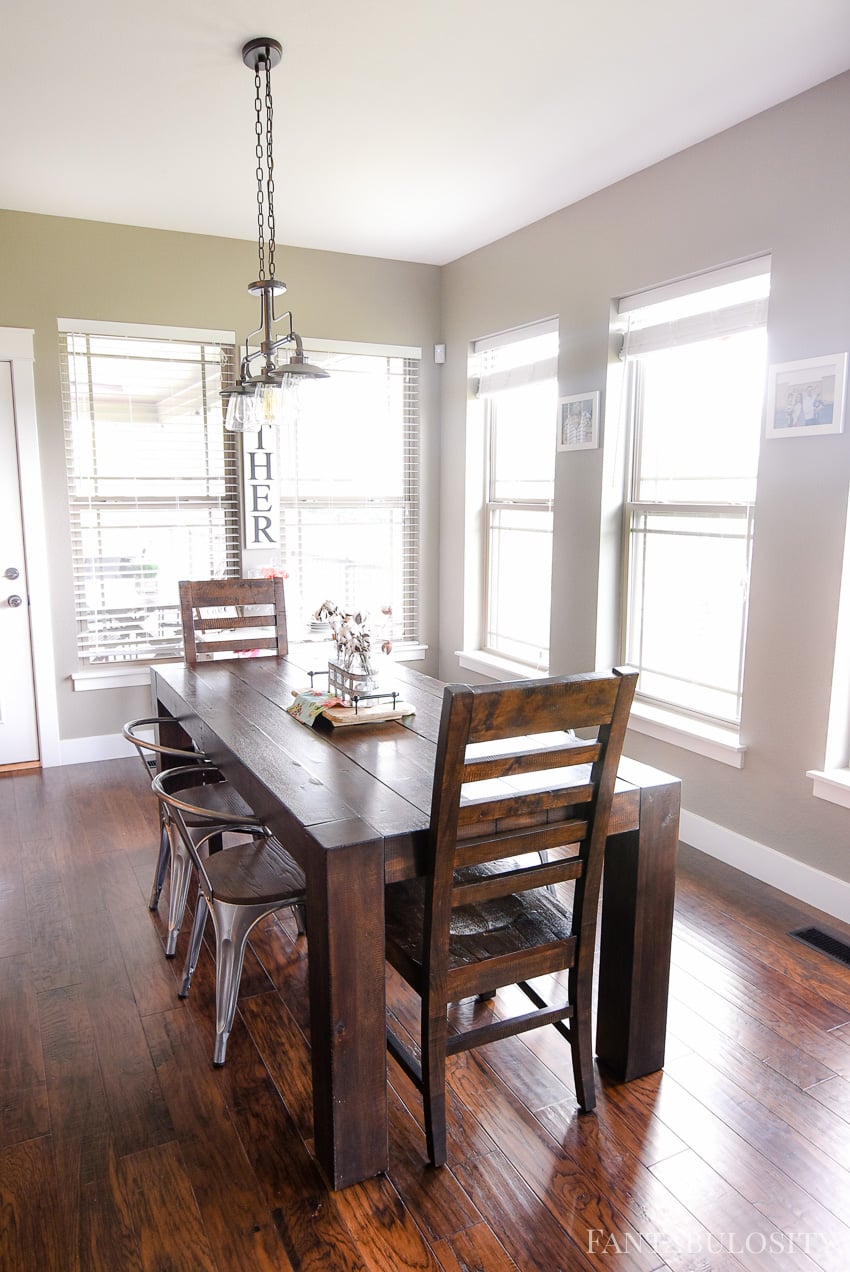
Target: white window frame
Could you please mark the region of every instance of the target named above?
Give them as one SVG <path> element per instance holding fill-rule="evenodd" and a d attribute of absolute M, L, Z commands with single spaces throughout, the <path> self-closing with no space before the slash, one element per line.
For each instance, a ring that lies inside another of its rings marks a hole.
<path fill-rule="evenodd" d="M 326 340 L 316 337 L 305 337 L 302 345 L 313 361 L 319 361 L 322 355 L 338 354 L 403 360 L 408 390 L 402 423 L 404 452 L 402 487 L 390 498 L 357 497 L 343 501 L 337 496 L 309 498 L 287 495 L 284 482 L 280 500 L 282 512 L 304 508 L 352 510 L 381 507 L 401 513 L 403 567 L 402 598 L 387 598 L 393 605 L 392 625 L 393 655 L 399 659 L 422 657 L 426 651 L 420 639 L 421 549 L 420 541 L 421 457 L 421 347 L 361 342 Z M 307 387 L 307 392 L 321 394 L 323 385 L 319 382 Z M 283 540 L 283 526 L 281 555 L 286 559 L 292 552 Z M 317 595 L 314 602 L 317 607 L 325 597 Z M 332 597 L 328 598 L 343 603 L 343 597 Z M 290 626 L 290 640 L 294 636 Z"/>
<path fill-rule="evenodd" d="M 487 368 L 486 354 L 537 337 L 558 335 L 558 319 L 546 319 L 472 342 L 470 358 L 473 397 L 478 399 L 483 436 L 481 476 L 481 581 L 478 616 L 474 624 L 480 634 L 477 648 L 456 651 L 461 666 L 491 677 L 508 675 L 523 678 L 546 676 L 548 670 L 549 648 L 541 652 L 544 656 L 523 658 L 515 652 L 503 649 L 493 640 L 492 553 L 496 522 L 502 513 L 516 511 L 527 513 L 549 523 L 540 531 L 552 537 L 554 497 L 516 499 L 498 497 L 495 490 L 495 423 L 500 395 L 507 392 L 521 392 L 523 387 L 548 381 L 553 383 L 553 400 L 551 417 L 552 475 L 554 484 L 555 428 L 557 404 L 557 350 L 536 361 L 500 369 L 497 357 L 491 370 Z"/>
<path fill-rule="evenodd" d="M 850 492 L 848 492 L 848 505 L 845 523 L 845 539 L 829 711 L 823 767 L 807 771 L 807 776 L 813 781 L 813 796 L 850 809 Z"/>
<path fill-rule="evenodd" d="M 640 522 L 650 516 L 709 521 L 713 518 L 741 521 L 748 576 L 751 562 L 755 502 L 687 502 L 638 499 L 641 404 L 641 353 L 766 326 L 767 298 L 751 300 L 637 331 L 628 331 L 628 315 L 637 309 L 762 276 L 770 271 L 770 258 L 759 258 L 621 299 L 619 330 L 626 330 L 622 357 L 628 359 L 626 393 L 632 422 L 632 441 L 626 475 L 623 524 L 623 574 L 621 622 L 621 658 L 628 659 L 630 645 L 632 569 L 636 534 L 641 533 Z M 739 740 L 747 617 L 747 600 L 743 609 L 737 690 L 737 719 L 732 721 L 710 717 L 638 690 L 629 727 L 735 767 L 743 767 L 745 749 Z"/>
<path fill-rule="evenodd" d="M 71 674 L 75 691 L 143 684 L 149 680 L 149 666 L 163 657 L 174 657 L 179 651 L 180 641 L 175 639 L 175 648 L 164 649 L 162 655 L 134 652 L 133 644 L 107 650 L 108 640 L 99 651 L 86 639 L 85 628 L 88 612 L 81 599 L 85 589 L 85 563 L 81 548 L 82 518 L 99 505 L 114 507 L 116 503 L 167 508 L 160 494 L 147 506 L 145 499 L 98 495 L 96 488 L 87 495 L 75 493 L 75 482 L 92 485 L 92 480 L 74 469 L 71 423 L 72 415 L 67 356 L 68 340 L 111 338 L 120 340 L 197 345 L 221 346 L 225 362 L 232 365 L 235 355 L 235 334 L 230 331 L 61 318 L 56 321 L 60 340 L 60 364 L 65 422 L 69 511 L 72 542 L 77 628 L 77 650 L 81 668 Z M 209 496 L 208 505 L 223 510 L 227 526 L 227 573 L 237 575 L 241 572 L 240 518 L 239 507 L 240 488 L 236 442 L 225 440 L 224 469 L 213 478 L 225 483 L 225 496 Z M 223 427 L 219 400 L 209 400 L 206 415 L 208 428 Z M 174 596 L 174 607 L 179 613 L 179 598 Z M 180 503 L 180 491 L 175 494 L 175 507 Z"/>

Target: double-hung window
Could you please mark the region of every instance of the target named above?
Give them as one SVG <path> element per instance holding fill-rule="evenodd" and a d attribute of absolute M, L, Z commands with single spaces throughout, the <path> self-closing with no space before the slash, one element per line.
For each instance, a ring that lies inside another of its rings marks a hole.
<path fill-rule="evenodd" d="M 485 453 L 483 651 L 540 670 L 548 667 L 550 627 L 555 438 L 558 389 L 557 377 L 558 325 L 556 318 L 473 342 L 470 372 L 484 406 L 486 445 Z"/>
<path fill-rule="evenodd" d="M 280 430 L 281 543 L 290 633 L 307 632 L 313 614 L 327 598 L 350 612 L 363 611 L 376 616 L 391 608 L 391 619 L 380 627 L 398 646 L 419 641 L 419 368 L 422 352 L 417 348 L 304 342 L 312 361 L 329 371 L 329 378 L 303 387 Z"/>
<path fill-rule="evenodd" d="M 763 259 L 621 301 L 619 308 L 626 330 L 624 349 L 629 375 L 633 441 L 626 518 L 627 591 L 624 658 L 640 670 L 640 700 L 727 727 L 740 723 L 754 506 L 765 378 L 767 297 L 769 288 L 769 259 Z"/>
<path fill-rule="evenodd" d="M 230 334 L 60 320 L 60 354 L 78 653 L 85 665 L 181 656 L 182 643 L 177 582 L 181 579 L 240 574 L 239 487 L 235 437 L 223 431 L 219 389 L 235 355 Z"/>

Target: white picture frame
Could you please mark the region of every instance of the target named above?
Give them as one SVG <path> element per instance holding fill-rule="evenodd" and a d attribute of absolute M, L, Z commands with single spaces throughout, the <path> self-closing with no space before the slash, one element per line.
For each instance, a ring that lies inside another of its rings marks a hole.
<path fill-rule="evenodd" d="M 842 433 L 845 407 L 847 356 L 846 352 L 773 365 L 769 367 L 765 431 L 765 438 L 807 437 Z"/>
<path fill-rule="evenodd" d="M 599 427 L 600 391 L 591 392 L 566 396 L 559 399 L 557 422 L 557 451 L 566 451 L 596 449 L 599 444 Z"/>

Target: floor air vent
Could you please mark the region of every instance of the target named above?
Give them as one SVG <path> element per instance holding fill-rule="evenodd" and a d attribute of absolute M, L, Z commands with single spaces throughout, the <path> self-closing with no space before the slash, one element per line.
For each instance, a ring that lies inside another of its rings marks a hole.
<path fill-rule="evenodd" d="M 850 967 L 850 944 L 821 930 L 813 927 L 797 929 L 791 932 L 790 936 L 832 957 L 846 966 Z"/>

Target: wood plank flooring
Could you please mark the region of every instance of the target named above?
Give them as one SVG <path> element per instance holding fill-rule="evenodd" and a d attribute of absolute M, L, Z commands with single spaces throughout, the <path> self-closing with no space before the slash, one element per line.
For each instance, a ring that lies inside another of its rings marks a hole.
<path fill-rule="evenodd" d="M 209 951 L 202 957 L 188 1001 L 176 998 L 189 924 L 172 963 L 163 954 L 161 920 L 146 908 L 156 852 L 155 804 L 135 759 L 9 775 L 0 780 L 0 1264 L 2 1272 L 163 1270 L 200 1272 L 464 1270 L 486 1272 L 571 1272 L 586 1269 L 821 1269 L 844 1272 L 850 1267 L 850 969 L 788 937 L 789 930 L 815 921 L 850 940 L 850 930 L 688 848 L 681 849 L 666 1071 L 623 1086 L 601 1079 L 597 1114 L 578 1116 L 567 1047 L 554 1030 L 540 1031 L 450 1060 L 450 1162 L 438 1173 L 426 1166 L 419 1100 L 400 1070 L 390 1064 L 390 1171 L 338 1194 L 327 1191 L 312 1156 L 306 944 L 288 913 L 255 930 L 225 1069 L 212 1069 L 213 966 Z M 414 1003 L 393 981 L 388 998 L 400 1028 L 413 1024 Z M 458 1014 L 492 1010 L 465 1002 Z"/>

